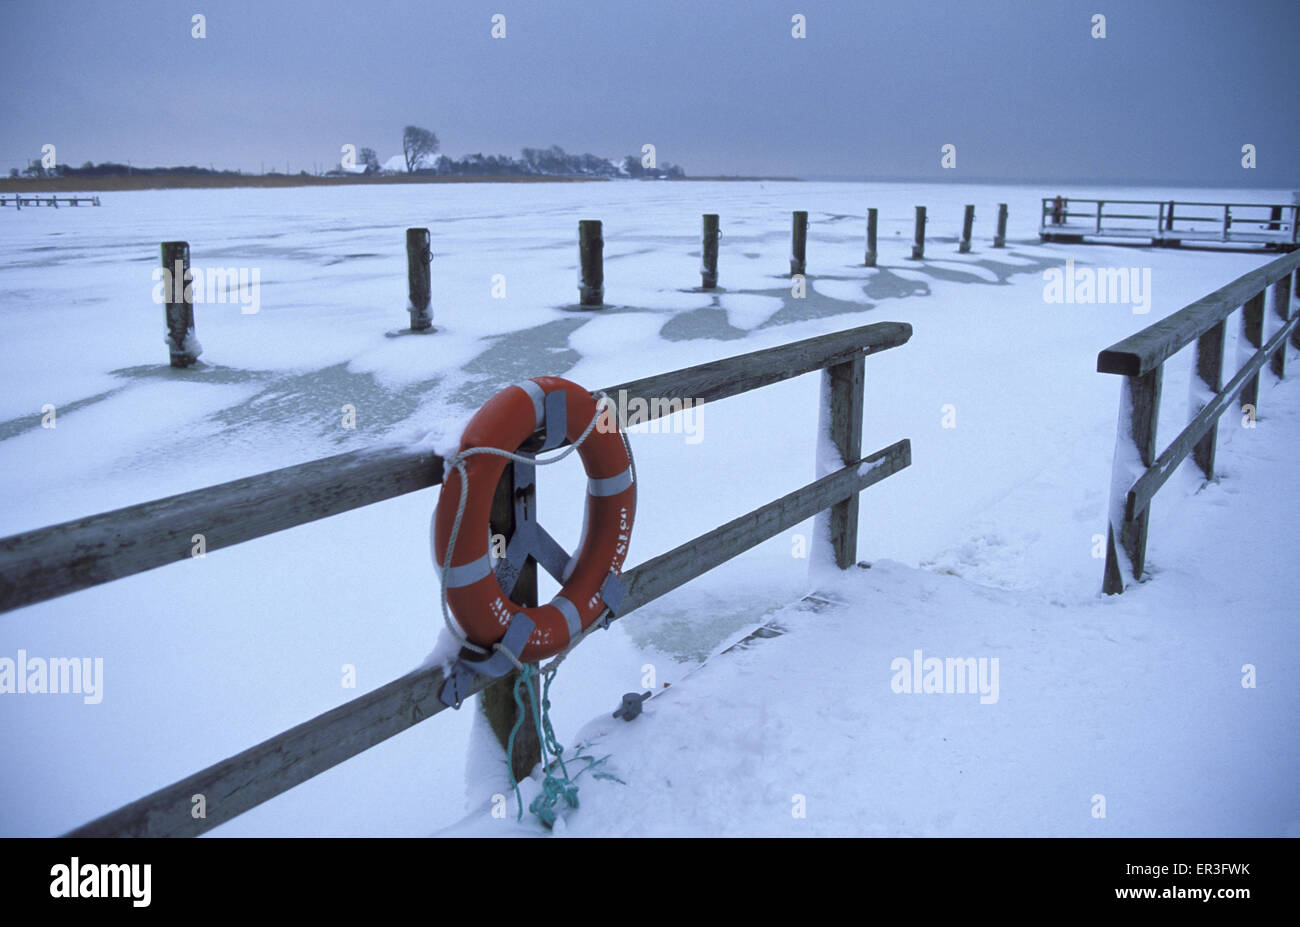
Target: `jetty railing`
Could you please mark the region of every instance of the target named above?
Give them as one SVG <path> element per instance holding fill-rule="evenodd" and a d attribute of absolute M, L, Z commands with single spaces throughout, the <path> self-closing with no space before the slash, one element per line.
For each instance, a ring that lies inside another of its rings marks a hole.
<path fill-rule="evenodd" d="M 88 196 L 84 197 L 31 194 L 0 194 L 0 207 L 12 206 L 20 210 L 24 207 L 45 206 L 57 208 L 61 203 L 66 206 L 77 207 L 84 205 L 91 206 L 100 206 L 99 196 Z"/>
<path fill-rule="evenodd" d="M 208 552 L 441 483 L 445 462 L 433 451 L 401 447 L 382 447 L 343 454 L 0 539 L 0 611 L 11 610 L 191 557 L 192 533 L 203 530 Z M 804 520 L 816 516 L 841 570 L 856 563 L 858 492 L 911 465 L 911 443 L 907 438 L 861 457 L 865 356 L 905 344 L 913 331 L 906 323 L 881 322 L 607 387 L 606 395 L 645 400 L 652 418 L 682 408 L 662 397 L 690 397 L 695 404 L 720 400 L 820 369 L 823 401 L 819 432 L 837 448 L 843 466 L 788 494 L 622 573 L 628 591 L 619 615 L 629 613 Z M 213 828 L 442 711 L 443 669 L 426 666 L 75 829 L 69 836 L 194 836 Z M 501 686 L 501 682 L 478 677 L 470 693 Z M 192 816 L 192 797 L 204 795 L 206 816 Z"/>
<path fill-rule="evenodd" d="M 1140 581 L 1145 570 L 1150 506 L 1155 495 L 1189 453 L 1208 481 L 1214 478 L 1219 419 L 1240 395 L 1243 420 L 1253 423 L 1258 410 L 1260 370 L 1268 360 L 1275 375 L 1285 376 L 1287 338 L 1300 349 L 1300 315 L 1293 310 L 1292 297 L 1300 295 L 1300 252 L 1293 252 L 1253 271 L 1100 352 L 1097 361 L 1097 372 L 1123 375 L 1117 440 L 1112 475 L 1103 591 L 1109 595 L 1125 591 L 1125 573 Z M 1157 456 L 1157 428 L 1164 362 L 1195 341 L 1190 422 Z M 1223 376 L 1227 320 L 1240 307 L 1242 339 L 1256 350 L 1225 386 Z M 1277 320 L 1272 332 L 1266 332 L 1266 319 L 1271 316 Z M 1272 312 L 1265 310 L 1271 292 Z"/>
<path fill-rule="evenodd" d="M 1040 238 L 1045 241 L 1081 242 L 1088 238 L 1125 238 L 1148 239 L 1155 244 L 1175 246 L 1184 241 L 1255 243 L 1293 251 L 1300 243 L 1297 233 L 1297 221 L 1300 204 L 1213 203 L 1141 200 L 1113 200 L 1043 197 L 1040 218 Z"/>

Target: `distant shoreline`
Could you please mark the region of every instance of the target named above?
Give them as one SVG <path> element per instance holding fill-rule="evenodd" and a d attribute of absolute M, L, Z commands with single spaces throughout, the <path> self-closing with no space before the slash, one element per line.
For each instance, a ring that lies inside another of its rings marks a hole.
<path fill-rule="evenodd" d="M 32 178 L 0 178 L 0 192 L 21 194 L 96 191 L 251 188 L 284 188 L 288 187 L 460 183 L 557 183 L 624 182 L 602 177 L 535 175 L 468 176 L 404 175 L 337 177 L 268 174 L 264 175 L 207 175 L 76 177 Z M 786 177 L 709 176 L 697 177 L 630 180 L 625 182 L 660 183 L 714 181 L 738 182 L 745 181 L 797 182 L 800 178 Z"/>

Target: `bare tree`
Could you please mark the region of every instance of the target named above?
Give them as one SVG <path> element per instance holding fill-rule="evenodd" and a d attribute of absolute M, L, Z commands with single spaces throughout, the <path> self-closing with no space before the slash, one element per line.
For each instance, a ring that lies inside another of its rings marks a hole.
<path fill-rule="evenodd" d="M 421 164 L 424 160 L 437 153 L 440 144 L 435 134 L 428 130 L 419 127 L 407 125 L 404 130 L 403 139 L 403 152 L 408 173 L 413 173 Z"/>
<path fill-rule="evenodd" d="M 365 169 L 365 174 L 369 175 L 378 174 L 381 169 L 376 153 L 373 148 L 363 147 L 360 152 L 359 158 Z"/>

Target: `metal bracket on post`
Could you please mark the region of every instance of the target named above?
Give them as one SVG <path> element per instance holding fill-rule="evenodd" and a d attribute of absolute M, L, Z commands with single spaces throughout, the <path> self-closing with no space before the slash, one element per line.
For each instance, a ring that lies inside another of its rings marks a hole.
<path fill-rule="evenodd" d="M 515 613 L 499 646 L 514 656 L 514 661 L 502 653 L 495 650 L 487 655 L 480 655 L 463 648 L 454 663 L 439 695 L 440 700 L 446 705 L 458 708 L 466 696 L 475 677 L 481 675 L 498 678 L 507 674 L 515 665 L 535 626 L 534 622 L 522 613 Z"/>
<path fill-rule="evenodd" d="M 600 588 L 600 597 L 606 606 L 610 616 L 603 619 L 606 628 L 610 620 L 621 615 L 623 602 L 626 598 L 628 591 L 627 585 L 618 574 L 611 571 L 606 577 Z"/>
<path fill-rule="evenodd" d="M 513 465 L 515 529 L 507 543 L 506 556 L 499 561 L 494 572 L 504 592 L 510 596 L 529 555 L 559 582 L 563 583 L 563 573 L 570 556 L 537 522 L 535 506 L 536 465 L 515 461 Z M 564 391 L 560 390 L 546 395 L 543 440 L 537 452 L 553 449 L 563 444 L 567 434 L 567 416 Z M 533 454 L 522 454 L 530 459 Z"/>

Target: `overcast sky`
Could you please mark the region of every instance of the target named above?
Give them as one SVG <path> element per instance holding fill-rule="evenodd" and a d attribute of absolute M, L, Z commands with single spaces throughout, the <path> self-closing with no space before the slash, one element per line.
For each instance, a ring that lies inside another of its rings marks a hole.
<path fill-rule="evenodd" d="M 654 143 L 660 162 L 681 163 L 689 173 L 978 180 L 1152 181 L 1300 189 L 1300 1 L 1232 0 L 1228 2 L 1011 0 L 824 2 L 752 0 L 417 2 L 84 2 L 0 0 L 0 165 L 21 168 L 51 142 L 63 163 L 116 160 L 141 165 L 197 164 L 248 170 L 336 165 L 342 144 L 375 147 L 382 161 L 400 152 L 401 128 L 410 122 L 436 131 L 445 154 L 506 153 L 553 145 L 617 158 Z M 940 147 L 957 146 L 957 170 L 940 169 Z M 1257 169 L 1241 168 L 1241 147 L 1256 145 Z M 193 13 L 206 15 L 206 39 L 191 38 Z M 490 37 L 494 12 L 506 16 L 506 38 Z M 805 15 L 807 39 L 793 39 L 791 17 Z M 1094 13 L 1106 15 L 1106 38 L 1091 37 Z"/>

